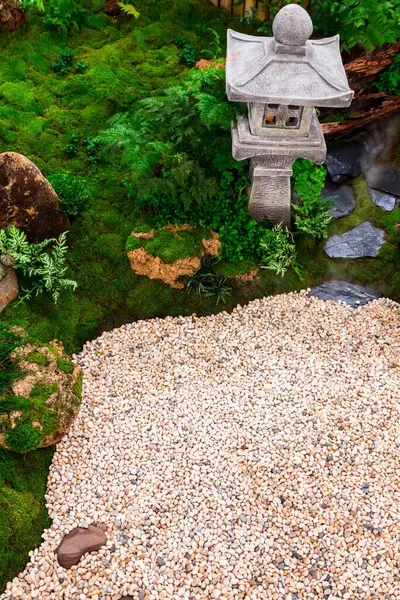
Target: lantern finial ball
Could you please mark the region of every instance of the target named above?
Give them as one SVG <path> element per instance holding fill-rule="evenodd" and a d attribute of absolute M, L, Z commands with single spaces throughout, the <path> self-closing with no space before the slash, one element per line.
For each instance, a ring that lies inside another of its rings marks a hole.
<path fill-rule="evenodd" d="M 306 10 L 296 4 L 289 4 L 281 9 L 274 19 L 273 26 L 273 33 L 276 40 L 282 44 L 292 46 L 303 46 L 313 33 L 313 26 L 312 21 Z"/>

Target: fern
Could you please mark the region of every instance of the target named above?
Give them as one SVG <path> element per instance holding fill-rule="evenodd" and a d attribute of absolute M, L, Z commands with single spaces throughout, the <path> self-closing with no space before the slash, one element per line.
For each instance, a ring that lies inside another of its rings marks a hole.
<path fill-rule="evenodd" d="M 121 9 L 123 13 L 129 16 L 133 16 L 136 20 L 139 18 L 140 14 L 135 7 L 131 4 L 127 4 L 123 2 L 118 2 L 118 5 Z"/>
<path fill-rule="evenodd" d="M 15 226 L 11 226 L 8 231 L 0 230 L 0 263 L 7 266 L 11 266 L 20 271 L 31 280 L 31 288 L 23 290 L 24 294 L 21 299 L 28 299 L 33 295 L 37 295 L 47 292 L 51 295 L 54 302 L 58 302 L 61 292 L 71 289 L 75 290 L 77 286 L 76 282 L 65 277 L 67 266 L 65 265 L 67 249 L 66 240 L 66 232 L 60 235 L 58 239 L 48 239 L 36 244 L 29 244 L 25 233 L 19 230 Z M 47 250 L 51 244 L 53 248 Z"/>

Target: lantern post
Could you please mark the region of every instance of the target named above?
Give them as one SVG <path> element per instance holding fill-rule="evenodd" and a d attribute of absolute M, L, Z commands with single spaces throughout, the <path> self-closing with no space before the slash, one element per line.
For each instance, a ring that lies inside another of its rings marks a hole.
<path fill-rule="evenodd" d="M 266 219 L 274 224 L 282 223 L 289 228 L 291 224 L 291 195 L 290 182 L 293 162 L 298 158 L 306 158 L 317 163 L 323 163 L 326 156 L 326 145 L 314 107 L 348 107 L 351 103 L 354 92 L 349 88 L 340 53 L 339 36 L 316 40 L 309 39 L 313 31 L 312 21 L 307 12 L 297 4 L 291 4 L 282 8 L 273 21 L 273 37 L 251 36 L 228 30 L 228 45 L 226 71 L 226 87 L 228 99 L 234 102 L 245 102 L 248 106 L 248 116 L 238 115 L 236 123 L 232 125 L 232 156 L 238 160 L 250 159 L 251 188 L 249 194 L 249 212 L 259 223 Z"/>

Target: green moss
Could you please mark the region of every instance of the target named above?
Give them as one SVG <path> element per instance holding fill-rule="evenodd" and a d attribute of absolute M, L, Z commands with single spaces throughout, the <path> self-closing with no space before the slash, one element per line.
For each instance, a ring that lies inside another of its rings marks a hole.
<path fill-rule="evenodd" d="M 201 256 L 202 252 L 202 239 L 207 239 L 211 236 L 207 230 L 199 228 L 195 228 L 185 231 L 174 232 L 162 229 L 154 231 L 154 237 L 142 243 L 148 253 L 159 257 L 164 263 L 172 263 L 182 258 L 195 257 Z"/>
<path fill-rule="evenodd" d="M 28 399 L 20 396 L 15 396 L 11 394 L 4 397 L 0 398 L 0 414 L 8 414 L 14 411 L 23 411 L 24 416 L 28 415 L 29 409 L 29 403 Z"/>
<path fill-rule="evenodd" d="M 50 362 L 50 359 L 44 354 L 38 350 L 33 350 L 35 351 L 30 352 L 25 358 L 28 362 L 38 364 L 43 366 L 47 366 Z"/>
<path fill-rule="evenodd" d="M 126 252 L 128 252 L 136 249 L 143 246 L 143 239 L 138 238 L 132 235 L 129 235 L 126 241 L 126 247 L 125 245 Z"/>
<path fill-rule="evenodd" d="M 215 272 L 226 277 L 234 277 L 247 273 L 252 270 L 258 268 L 257 263 L 252 260 L 247 259 L 230 262 L 224 260 L 219 262 L 214 268 Z"/>
<path fill-rule="evenodd" d="M 83 381 L 83 375 L 81 372 L 77 377 L 77 378 L 72 390 L 74 394 L 78 397 L 79 401 L 82 402 Z"/>
<path fill-rule="evenodd" d="M 42 438 L 41 431 L 29 422 L 25 422 L 6 432 L 5 437 L 6 443 L 10 446 L 12 450 L 18 453 L 26 453 L 39 448 Z"/>
<path fill-rule="evenodd" d="M 126 300 L 126 307 L 128 311 L 134 314 L 136 318 L 148 318 L 170 314 L 180 314 L 182 309 L 175 300 L 178 294 L 167 285 L 157 280 L 152 280 L 145 277 L 137 277 L 137 281 L 133 288 L 128 292 Z"/>
<path fill-rule="evenodd" d="M 74 371 L 75 365 L 70 360 L 64 359 L 59 357 L 57 360 L 57 365 L 60 370 L 66 373 L 71 373 Z"/>
<path fill-rule="evenodd" d="M 37 450 L 24 456 L 0 450 L 0 590 L 17 574 L 22 571 L 28 560 L 28 552 L 39 546 L 41 541 L 41 535 L 44 529 L 50 527 L 50 522 L 43 499 L 45 491 L 49 465 L 54 451 L 53 447 Z"/>

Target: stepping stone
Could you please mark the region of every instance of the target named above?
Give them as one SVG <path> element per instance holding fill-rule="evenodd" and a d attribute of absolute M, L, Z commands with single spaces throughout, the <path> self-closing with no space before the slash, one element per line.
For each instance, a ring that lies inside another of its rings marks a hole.
<path fill-rule="evenodd" d="M 380 248 L 384 242 L 385 232 L 372 226 L 368 221 L 340 235 L 332 236 L 326 243 L 324 249 L 327 255 L 332 258 L 351 258 L 376 257 Z"/>
<path fill-rule="evenodd" d="M 84 554 L 97 550 L 106 543 L 106 537 L 104 532 L 101 528 L 90 524 L 88 528 L 77 527 L 70 531 L 63 539 L 56 551 L 58 561 L 61 567 L 69 570 L 73 565 L 77 565 Z"/>
<path fill-rule="evenodd" d="M 368 185 L 373 188 L 378 189 L 396 196 L 400 196 L 400 167 L 391 167 L 387 168 L 376 167 L 365 170 L 365 175 Z"/>
<path fill-rule="evenodd" d="M 379 190 L 370 188 L 371 197 L 374 203 L 380 208 L 385 211 L 392 211 L 396 206 L 397 201 L 397 197 L 393 195 L 388 194 Z"/>
<path fill-rule="evenodd" d="M 337 185 L 331 182 L 327 182 L 324 187 L 321 193 L 321 198 L 331 198 L 333 202 L 333 207 L 329 214 L 335 218 L 340 218 L 349 215 L 355 208 L 356 204 L 352 187 L 348 185 Z"/>
<path fill-rule="evenodd" d="M 311 289 L 309 293 L 310 296 L 314 296 L 323 300 L 341 301 L 354 308 L 364 305 L 378 297 L 372 289 L 365 286 L 358 285 L 339 280 L 331 280 Z"/>

